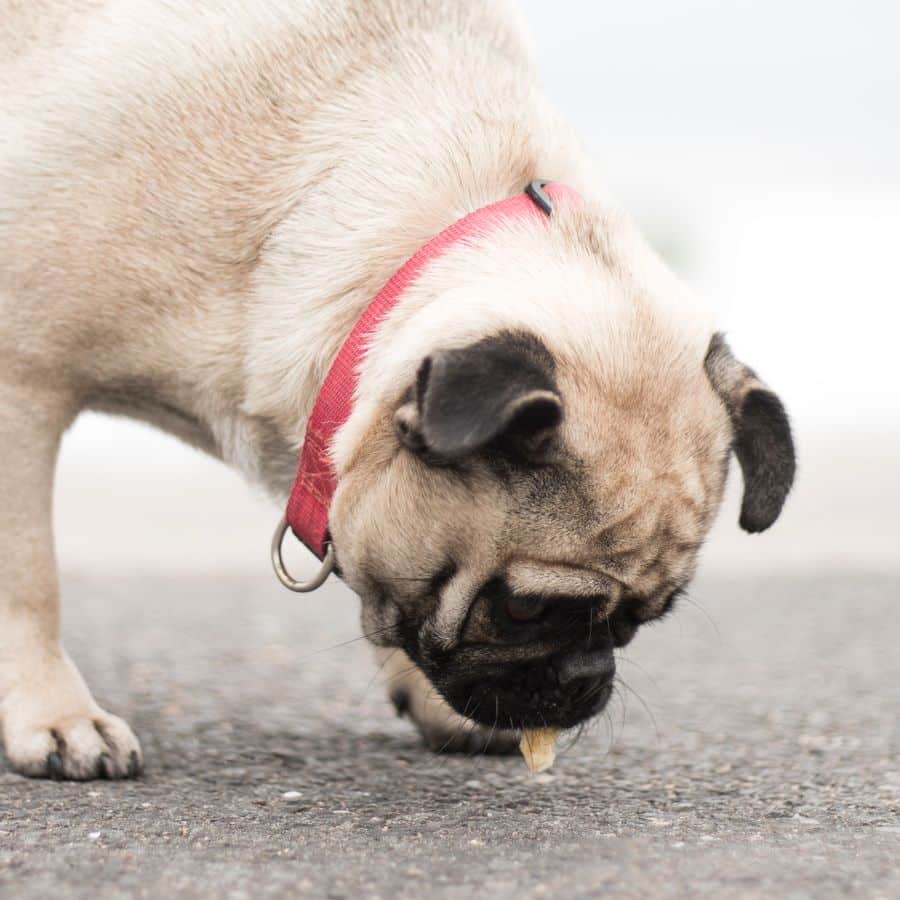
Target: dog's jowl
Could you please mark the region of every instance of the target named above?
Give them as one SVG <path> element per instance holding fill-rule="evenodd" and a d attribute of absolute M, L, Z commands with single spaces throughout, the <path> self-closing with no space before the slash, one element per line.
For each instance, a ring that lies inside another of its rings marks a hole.
<path fill-rule="evenodd" d="M 363 626 L 385 656 L 393 700 L 438 750 L 514 749 L 523 728 L 570 727 L 599 712 L 610 695 L 617 649 L 630 641 L 641 624 L 666 614 L 694 571 L 697 553 L 718 508 L 732 455 L 745 479 L 741 526 L 760 532 L 777 519 L 795 473 L 791 433 L 782 403 L 754 372 L 734 358 L 711 318 L 603 197 L 573 138 L 538 91 L 516 17 L 503 1 L 313 0 L 302 3 L 192 2 L 22 3 L 0 0 L 0 715 L 5 752 L 15 769 L 33 775 L 82 779 L 134 776 L 144 764 L 139 744 L 126 722 L 100 708 L 61 645 L 50 509 L 54 469 L 62 434 L 83 409 L 103 410 L 145 419 L 234 465 L 285 503 L 310 414 L 329 367 L 360 316 L 403 263 L 470 213 L 517 196 L 536 178 L 549 178 L 580 199 L 473 230 L 416 273 L 371 336 L 357 370 L 352 409 L 326 450 L 337 481 L 327 524 L 340 575 L 361 597 Z"/>

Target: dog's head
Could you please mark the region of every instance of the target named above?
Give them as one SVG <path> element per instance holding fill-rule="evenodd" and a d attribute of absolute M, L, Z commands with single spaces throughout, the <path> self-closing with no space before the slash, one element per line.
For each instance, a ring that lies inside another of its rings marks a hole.
<path fill-rule="evenodd" d="M 694 571 L 697 554 L 719 506 L 732 452 L 743 469 L 744 491 L 741 525 L 751 533 L 766 529 L 777 519 L 794 477 L 791 433 L 781 402 L 749 369 L 735 360 L 721 336 L 679 322 L 679 316 L 643 296 L 636 280 L 607 256 L 572 265 L 604 272 L 582 303 L 572 291 L 590 291 L 592 282 L 580 275 L 556 304 L 555 315 L 572 318 L 565 327 L 529 327 L 537 318 L 523 313 L 514 327 L 492 328 L 475 340 L 439 339 L 440 328 L 418 328 L 419 336 L 433 345 L 392 395 L 389 390 L 343 464 L 330 524 L 343 576 L 362 596 L 364 629 L 375 643 L 402 646 L 458 712 L 491 726 L 575 725 L 603 708 L 610 694 L 615 667 L 613 651 L 629 642 L 640 625 L 666 615 Z M 518 283 L 520 308 L 549 287 L 537 274 Z M 465 318 L 466 304 L 449 304 Z M 566 291 L 565 278 L 549 281 Z"/>

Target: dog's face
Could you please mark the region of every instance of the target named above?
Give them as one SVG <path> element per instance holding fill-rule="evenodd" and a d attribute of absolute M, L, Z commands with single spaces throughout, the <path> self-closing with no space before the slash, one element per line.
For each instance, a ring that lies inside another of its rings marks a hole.
<path fill-rule="evenodd" d="M 666 615 L 693 573 L 697 554 L 721 501 L 730 455 L 735 452 L 743 469 L 745 492 L 741 524 L 749 531 L 762 531 L 775 521 L 793 480 L 794 460 L 789 426 L 780 401 L 734 358 L 720 336 L 690 351 L 673 341 L 643 340 L 637 328 L 629 361 L 588 371 L 577 355 L 550 348 L 533 330 L 501 330 L 464 346 L 432 352 L 421 363 L 413 383 L 386 405 L 342 477 L 332 509 L 331 526 L 341 572 L 363 599 L 363 628 L 376 644 L 401 646 L 458 712 L 491 727 L 572 726 L 598 712 L 608 701 L 615 671 L 614 650 L 630 642 L 640 625 Z"/>

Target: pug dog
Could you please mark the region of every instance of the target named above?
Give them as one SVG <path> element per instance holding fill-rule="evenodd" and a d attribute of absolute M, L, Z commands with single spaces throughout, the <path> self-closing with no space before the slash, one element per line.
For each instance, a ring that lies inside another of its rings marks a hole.
<path fill-rule="evenodd" d="M 13 768 L 28 775 L 75 779 L 135 777 L 144 763 L 138 741 L 126 722 L 100 707 L 59 642 L 59 596 L 51 522 L 54 469 L 62 434 L 83 409 L 143 418 L 238 468 L 283 503 L 289 492 L 308 415 L 328 367 L 356 320 L 395 270 L 421 246 L 467 213 L 517 193 L 536 177 L 550 178 L 579 192 L 584 203 L 560 206 L 549 221 L 517 219 L 456 247 L 426 268 L 379 327 L 361 364 L 352 413 L 329 448 L 338 482 L 329 517 L 340 576 L 361 597 L 363 629 L 383 654 L 392 698 L 437 750 L 510 749 L 517 730 L 535 725 L 572 726 L 598 713 L 610 697 L 616 650 L 644 624 L 667 614 L 689 578 L 720 501 L 732 453 L 744 473 L 743 528 L 758 533 L 776 521 L 794 478 L 794 455 L 788 418 L 778 397 L 731 353 L 712 320 L 605 197 L 576 141 L 537 89 L 527 46 L 515 9 L 500 0 L 271 0 L 265 4 L 236 0 L 0 0 L 0 711 L 5 752 Z"/>

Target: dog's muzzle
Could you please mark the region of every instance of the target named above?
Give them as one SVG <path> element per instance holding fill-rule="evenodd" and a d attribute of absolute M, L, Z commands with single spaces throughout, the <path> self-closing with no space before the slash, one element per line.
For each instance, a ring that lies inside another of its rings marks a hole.
<path fill-rule="evenodd" d="M 489 727 L 516 728 L 555 726 L 570 728 L 596 715 L 606 706 L 612 693 L 616 669 L 612 646 L 607 644 L 587 650 L 582 647 L 567 649 L 548 658 L 527 663 L 509 664 L 498 670 L 493 667 L 480 673 L 473 672 L 450 679 L 442 685 L 442 693 L 458 712 Z"/>

